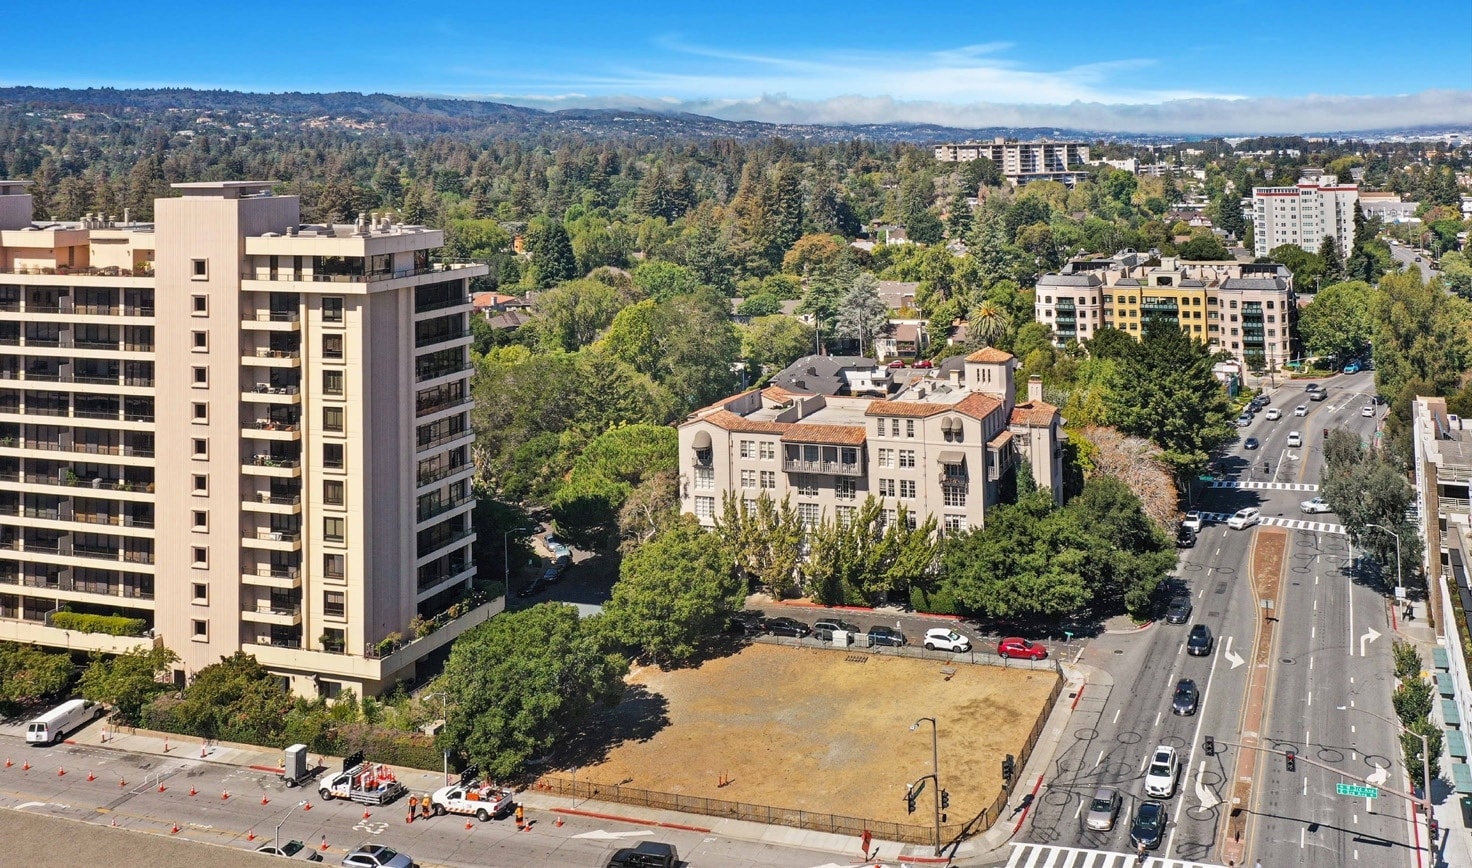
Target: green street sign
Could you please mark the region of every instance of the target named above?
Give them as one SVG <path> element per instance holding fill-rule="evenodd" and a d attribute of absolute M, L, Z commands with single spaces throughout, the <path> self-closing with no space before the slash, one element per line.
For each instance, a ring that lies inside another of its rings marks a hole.
<path fill-rule="evenodd" d="M 1353 784 L 1340 783 L 1336 785 L 1336 791 L 1337 795 L 1358 797 L 1375 798 L 1379 797 L 1379 791 L 1376 787 Z"/>

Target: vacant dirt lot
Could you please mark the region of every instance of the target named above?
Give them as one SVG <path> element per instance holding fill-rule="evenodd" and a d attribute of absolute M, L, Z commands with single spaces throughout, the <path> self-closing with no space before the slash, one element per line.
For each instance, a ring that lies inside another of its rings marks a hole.
<path fill-rule="evenodd" d="M 964 821 L 992 803 L 999 790 L 1001 756 L 1019 751 L 1053 687 L 1055 673 L 961 664 L 948 682 L 936 662 L 857 653 L 757 644 L 694 668 L 667 672 L 652 668 L 632 672 L 630 697 L 621 705 L 593 722 L 586 739 L 574 747 L 584 766 L 576 771 L 578 780 L 898 822 L 928 823 L 932 807 L 928 788 L 914 817 L 906 815 L 903 785 L 931 772 L 931 740 L 928 722 L 909 732 L 918 717 L 938 718 L 941 782 L 951 795 L 950 823 Z M 722 775 L 731 779 L 729 786 L 717 787 Z"/>

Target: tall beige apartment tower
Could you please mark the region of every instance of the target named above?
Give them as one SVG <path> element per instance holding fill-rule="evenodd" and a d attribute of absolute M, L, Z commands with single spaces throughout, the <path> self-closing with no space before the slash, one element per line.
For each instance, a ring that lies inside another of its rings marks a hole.
<path fill-rule="evenodd" d="M 470 449 L 469 278 L 485 274 L 485 266 L 432 264 L 443 232 L 362 216 L 355 225 L 302 225 L 297 197 L 274 196 L 268 182 L 216 182 L 176 185 L 182 196 L 157 200 L 155 224 L 120 224 L 101 215 L 79 223 L 33 224 L 22 184 L 0 181 L 0 638 L 80 649 L 120 650 L 159 640 L 181 657 L 178 679 L 243 648 L 300 694 L 334 696 L 346 688 L 367 695 L 414 674 L 417 663 L 499 609 L 502 602 L 462 601 L 474 575 Z M 139 636 L 107 636 L 61 612 L 135 617 L 147 626 Z M 416 640 L 416 617 L 439 627 Z"/>

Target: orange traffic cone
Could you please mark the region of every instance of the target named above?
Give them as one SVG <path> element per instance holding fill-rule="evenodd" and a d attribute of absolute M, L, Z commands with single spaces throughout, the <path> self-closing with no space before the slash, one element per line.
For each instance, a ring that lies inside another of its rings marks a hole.
<path fill-rule="evenodd" d="M 197 795 L 197 790 L 195 786 L 191 785 L 190 792 L 189 790 L 189 795 L 192 797 Z"/>
<path fill-rule="evenodd" d="M 120 778 L 119 785 L 120 789 L 126 787 L 127 783 L 125 779 Z"/>
<path fill-rule="evenodd" d="M 58 777 L 64 776 L 66 773 L 64 769 L 65 768 L 59 768 L 57 773 Z"/>
<path fill-rule="evenodd" d="M 159 793 L 165 792 L 167 786 L 160 782 L 157 789 Z"/>
<path fill-rule="evenodd" d="M 365 809 L 363 813 L 363 819 L 370 819 L 371 814 L 369 810 Z"/>
<path fill-rule="evenodd" d="M 261 805 L 265 805 L 269 804 L 269 800 L 267 796 L 263 795 L 261 801 Z"/>
<path fill-rule="evenodd" d="M 329 848 L 325 836 L 323 836 L 321 840 L 320 850 L 326 852 Z"/>
<path fill-rule="evenodd" d="M 563 817 L 560 815 L 555 818 L 554 826 L 558 828 L 562 827 L 564 823 Z"/>
<path fill-rule="evenodd" d="M 9 768 L 13 766 L 13 759 L 7 758 L 5 762 L 5 768 Z"/>
<path fill-rule="evenodd" d="M 254 841 L 256 836 L 254 834 L 253 828 L 248 831 L 247 838 L 248 841 Z"/>
<path fill-rule="evenodd" d="M 89 770 L 87 778 L 89 782 L 95 780 L 95 774 Z"/>
<path fill-rule="evenodd" d="M 468 830 L 473 829 L 471 821 L 468 818 L 465 824 L 465 828 Z"/>
<path fill-rule="evenodd" d="M 113 818 L 111 822 L 111 827 L 116 828 L 117 828 L 117 823 L 115 818 Z"/>
<path fill-rule="evenodd" d="M 305 811 L 309 811 L 311 810 L 312 806 L 310 802 L 308 802 L 303 806 L 303 810 Z"/>
<path fill-rule="evenodd" d="M 176 821 L 172 826 L 170 834 L 177 834 L 180 830 L 180 829 Z"/>
<path fill-rule="evenodd" d="M 227 800 L 230 796 L 227 789 L 226 791 L 222 791 L 221 799 L 222 801 Z"/>
<path fill-rule="evenodd" d="M 24 761 L 22 767 L 23 771 L 28 771 L 30 767 L 28 760 Z"/>

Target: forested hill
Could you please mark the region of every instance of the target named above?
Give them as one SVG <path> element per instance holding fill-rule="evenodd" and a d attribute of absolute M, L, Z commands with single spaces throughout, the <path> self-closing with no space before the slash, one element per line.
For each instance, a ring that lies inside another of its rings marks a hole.
<path fill-rule="evenodd" d="M 506 135 L 572 132 L 585 135 L 750 139 L 778 137 L 821 142 L 844 141 L 857 138 L 888 142 L 923 142 L 992 137 L 1082 136 L 1075 131 L 1017 128 L 962 129 L 924 124 L 873 124 L 838 126 L 731 121 L 687 113 L 660 113 L 640 110 L 576 109 L 551 112 L 499 103 L 465 99 L 350 93 L 254 93 L 220 90 L 8 87 L 0 89 L 0 106 L 30 112 L 120 115 L 180 112 L 228 114 L 255 126 L 309 125 L 313 127 L 368 128 L 408 134 L 468 133 Z"/>

